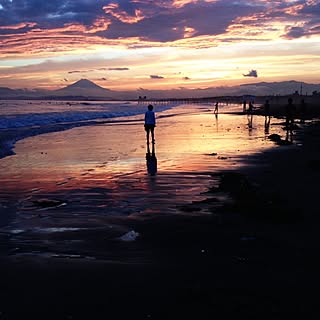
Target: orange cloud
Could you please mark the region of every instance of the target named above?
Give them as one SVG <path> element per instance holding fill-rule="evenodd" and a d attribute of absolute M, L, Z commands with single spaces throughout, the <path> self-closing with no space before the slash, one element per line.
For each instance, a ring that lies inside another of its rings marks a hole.
<path fill-rule="evenodd" d="M 15 25 L 5 26 L 0 26 L 0 30 L 17 30 L 22 29 L 27 27 L 32 28 L 37 25 L 36 23 L 32 22 L 23 22 Z"/>
<path fill-rule="evenodd" d="M 135 11 L 135 15 L 133 16 L 130 15 L 125 11 L 120 10 L 119 5 L 116 3 L 111 3 L 111 4 L 104 6 L 103 9 L 104 9 L 106 13 L 110 14 L 114 17 L 122 22 L 131 24 L 132 23 L 136 23 L 144 19 L 145 17 L 142 12 L 141 10 L 137 9 Z"/>

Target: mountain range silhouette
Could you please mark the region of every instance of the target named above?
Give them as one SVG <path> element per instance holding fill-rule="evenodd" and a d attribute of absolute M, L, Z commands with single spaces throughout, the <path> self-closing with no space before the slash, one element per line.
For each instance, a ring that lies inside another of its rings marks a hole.
<path fill-rule="evenodd" d="M 223 96 L 234 96 L 251 95 L 262 96 L 285 95 L 292 94 L 296 92 L 304 94 L 311 95 L 316 92 L 320 92 L 320 84 L 311 84 L 295 81 L 249 83 L 235 86 L 228 86 L 212 87 L 201 89 L 192 89 L 184 88 L 164 90 L 156 90 L 140 89 L 128 91 L 117 91 L 102 87 L 87 79 L 82 79 L 78 81 L 58 90 L 24 89 L 12 89 L 5 87 L 0 87 L 0 99 L 61 99 L 65 96 L 66 100 L 70 98 L 75 99 L 80 98 L 92 99 L 96 98 L 113 100 L 114 99 L 136 99 L 140 96 L 146 96 L 151 99 L 186 98 L 199 98 Z"/>

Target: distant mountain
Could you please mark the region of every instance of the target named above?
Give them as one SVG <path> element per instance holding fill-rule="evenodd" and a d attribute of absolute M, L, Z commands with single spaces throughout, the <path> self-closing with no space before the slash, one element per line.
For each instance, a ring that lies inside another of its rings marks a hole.
<path fill-rule="evenodd" d="M 286 81 L 282 82 L 263 82 L 248 84 L 244 84 L 236 86 L 224 86 L 193 89 L 184 88 L 167 90 L 139 90 L 138 95 L 156 98 L 196 98 L 208 97 L 229 96 L 242 96 L 246 95 L 259 96 L 288 95 L 293 94 L 297 91 L 299 94 L 301 89 L 303 94 L 311 95 L 315 91 L 320 92 L 320 84 L 311 84 L 295 81 Z"/>
<path fill-rule="evenodd" d="M 64 96 L 72 96 L 93 97 L 99 97 L 110 98 L 110 94 L 112 91 L 108 89 L 103 88 L 97 85 L 91 81 L 86 79 L 82 79 L 74 83 L 61 89 L 56 90 L 52 92 L 51 91 L 51 95 Z"/>
<path fill-rule="evenodd" d="M 320 84 L 309 84 L 302 82 L 295 81 L 291 80 L 292 81 L 274 82 L 269 83 L 267 82 L 263 82 L 252 84 L 246 84 L 240 85 L 240 91 L 245 92 L 248 94 L 257 95 L 284 95 L 291 94 L 296 92 L 311 95 L 315 91 L 320 91 Z"/>
<path fill-rule="evenodd" d="M 12 95 L 16 93 L 16 90 L 11 89 L 6 87 L 0 87 L 0 95 L 3 96 L 8 96 Z"/>
<path fill-rule="evenodd" d="M 320 92 L 320 84 L 311 84 L 295 81 L 271 82 L 264 82 L 245 84 L 234 86 L 226 86 L 202 88 L 194 89 L 182 88 L 166 90 L 150 90 L 141 88 L 137 90 L 127 91 L 115 91 L 104 88 L 87 79 L 82 79 L 61 89 L 52 91 L 37 89 L 28 90 L 26 89 L 12 89 L 5 87 L 0 87 L 0 99 L 97 99 L 112 100 L 116 99 L 123 100 L 127 99 L 130 100 L 136 99 L 140 96 L 145 96 L 149 99 L 190 98 L 198 98 L 224 96 L 239 96 L 248 95 L 261 96 L 284 95 L 292 94 L 296 92 L 310 95 L 315 91 Z"/>

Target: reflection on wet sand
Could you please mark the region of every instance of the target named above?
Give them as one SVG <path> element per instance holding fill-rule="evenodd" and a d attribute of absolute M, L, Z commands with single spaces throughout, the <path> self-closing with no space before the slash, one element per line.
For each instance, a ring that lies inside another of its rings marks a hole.
<path fill-rule="evenodd" d="M 186 114 L 185 107 L 180 115 L 165 113 L 166 117 L 159 117 L 157 129 L 157 151 L 154 144 L 144 145 L 145 137 L 141 122 L 124 125 L 102 125 L 75 129 L 30 138 L 18 142 L 15 149 L 16 155 L 0 160 L 0 211 L 10 212 L 10 218 L 2 230 L 11 234 L 11 246 L 21 253 L 32 252 L 59 254 L 80 254 L 84 256 L 101 255 L 105 254 L 105 243 L 91 242 L 87 239 L 97 239 L 100 235 L 106 242 L 128 232 L 125 221 L 129 219 L 145 219 L 166 215 L 208 215 L 208 208 L 204 203 L 193 212 L 179 210 L 186 205 L 207 199 L 207 189 L 218 183 L 212 173 L 241 166 L 240 160 L 242 156 L 254 153 L 272 144 L 264 139 L 264 117 L 255 117 L 255 128 L 249 137 L 247 133 L 246 115 L 238 116 L 219 114 L 219 131 L 217 113 L 213 121 L 212 114 L 201 111 Z M 224 202 L 223 194 L 220 199 L 214 203 L 218 206 Z M 270 127 L 278 133 L 281 128 Z M 58 236 L 55 230 L 60 230 Z"/>
<path fill-rule="evenodd" d="M 155 144 L 153 141 L 152 145 L 152 149 L 150 153 L 150 144 L 151 143 L 147 142 L 147 151 L 146 156 L 147 172 L 152 176 L 156 175 L 157 171 L 157 160 L 155 152 Z"/>
<path fill-rule="evenodd" d="M 264 122 L 265 130 L 265 134 L 269 134 L 271 119 L 271 117 L 269 116 L 265 116 L 265 124 Z"/>

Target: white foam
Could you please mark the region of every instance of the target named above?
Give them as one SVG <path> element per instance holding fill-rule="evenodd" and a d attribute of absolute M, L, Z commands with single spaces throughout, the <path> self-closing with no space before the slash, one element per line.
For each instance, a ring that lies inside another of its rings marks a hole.
<path fill-rule="evenodd" d="M 135 230 L 132 230 L 128 232 L 127 233 L 120 237 L 119 236 L 119 240 L 121 240 L 127 242 L 135 241 L 136 239 L 139 235 L 139 233 L 134 231 Z"/>

